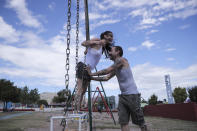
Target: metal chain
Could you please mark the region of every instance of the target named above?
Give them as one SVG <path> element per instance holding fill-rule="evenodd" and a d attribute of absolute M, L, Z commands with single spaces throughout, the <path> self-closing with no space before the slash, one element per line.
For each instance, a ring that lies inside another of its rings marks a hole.
<path fill-rule="evenodd" d="M 75 57 L 76 63 L 75 70 L 77 71 L 78 57 L 79 43 L 79 0 L 77 0 L 77 9 L 76 22 L 76 59 Z M 75 88 L 77 85 L 77 79 L 75 74 L 75 81 L 76 83 Z"/>
<path fill-rule="evenodd" d="M 69 45 L 70 47 L 70 34 L 71 26 L 70 22 L 71 16 L 71 0 L 68 0 L 68 9 L 67 16 L 68 14 L 67 27 L 67 42 L 66 57 L 66 67 L 65 65 L 66 70 L 65 81 L 66 90 L 68 90 L 69 82 L 69 61 L 70 49 Z"/>
<path fill-rule="evenodd" d="M 77 83 L 77 72 L 78 68 L 77 67 L 78 61 L 78 57 L 79 43 L 79 0 L 77 0 L 77 6 L 76 10 L 77 8 L 76 21 L 76 54 L 75 61 L 76 59 L 75 73 L 76 71 L 75 78 L 75 91 L 74 106 L 74 110 L 77 110 L 77 106 L 79 102 L 78 101 L 79 97 L 80 98 L 77 93 L 78 92 Z"/>

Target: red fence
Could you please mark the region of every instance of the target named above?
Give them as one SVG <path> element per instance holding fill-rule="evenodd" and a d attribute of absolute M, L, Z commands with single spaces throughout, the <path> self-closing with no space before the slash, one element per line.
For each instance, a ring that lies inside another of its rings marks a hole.
<path fill-rule="evenodd" d="M 35 111 L 35 109 L 14 109 L 11 111 Z M 3 111 L 3 109 L 0 109 L 0 111 Z"/>
<path fill-rule="evenodd" d="M 184 120 L 197 121 L 197 104 L 192 102 L 193 103 L 187 103 L 173 104 L 169 104 L 153 105 L 149 105 L 144 107 L 144 115 L 153 116 L 157 116 L 169 118 L 173 118 L 180 119 Z"/>

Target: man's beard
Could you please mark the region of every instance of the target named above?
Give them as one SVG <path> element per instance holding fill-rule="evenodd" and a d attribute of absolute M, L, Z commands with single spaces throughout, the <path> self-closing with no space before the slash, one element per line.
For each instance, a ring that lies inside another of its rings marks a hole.
<path fill-rule="evenodd" d="M 109 55 L 110 60 L 114 60 L 113 59 L 112 55 Z"/>

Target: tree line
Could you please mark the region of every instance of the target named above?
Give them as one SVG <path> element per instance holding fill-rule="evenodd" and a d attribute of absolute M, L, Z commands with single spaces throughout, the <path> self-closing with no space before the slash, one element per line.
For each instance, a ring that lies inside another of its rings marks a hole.
<path fill-rule="evenodd" d="M 188 89 L 188 93 L 187 94 L 186 88 L 182 87 L 177 87 L 174 89 L 172 94 L 174 98 L 176 104 L 177 103 L 182 103 L 186 101 L 187 97 L 189 97 L 189 100 L 186 102 L 196 102 L 197 104 L 197 86 L 195 86 L 193 87 Z M 158 100 L 158 95 L 157 97 L 154 93 L 148 100 L 148 104 L 153 105 L 155 105 L 161 103 L 166 102 L 166 100 L 165 98 L 163 102 L 159 101 Z"/>
<path fill-rule="evenodd" d="M 27 106 L 27 105 L 36 104 L 39 106 L 42 104 L 43 104 L 46 106 L 48 106 L 48 104 L 46 100 L 42 100 L 40 99 L 40 95 L 37 88 L 33 89 L 30 90 L 27 86 L 21 87 L 23 88 L 19 88 L 13 84 L 15 83 L 5 79 L 0 79 L 0 102 L 1 100 L 4 104 L 4 109 L 7 110 L 7 103 L 10 102 L 16 103 L 20 103 Z M 180 87 L 175 88 L 172 95 L 173 95 L 176 104 L 177 103 L 183 103 L 187 98 L 188 97 L 191 102 L 196 102 L 197 104 L 197 86 L 195 86 L 189 89 L 187 94 L 186 88 Z M 66 102 L 71 96 L 71 92 L 72 91 L 63 89 L 56 94 L 58 95 L 54 97 L 53 100 L 54 103 L 59 103 Z M 166 99 L 162 100 L 164 101 L 159 101 L 157 96 L 154 94 L 148 99 L 148 103 L 144 100 L 143 102 L 153 105 L 155 105 L 161 103 L 166 103 Z M 101 105 L 104 103 L 100 102 L 97 104 Z"/>
<path fill-rule="evenodd" d="M 48 104 L 46 100 L 40 100 L 40 95 L 37 88 L 33 89 L 30 90 L 27 86 L 21 87 L 23 88 L 19 88 L 13 84 L 15 83 L 5 79 L 0 79 L 0 101 L 4 102 L 3 103 L 3 107 L 4 111 L 7 111 L 7 103 L 10 102 L 16 103 L 20 103 L 26 106 L 29 105 L 33 104 L 37 104 L 39 107 L 42 103 L 43 104 L 47 106 Z"/>

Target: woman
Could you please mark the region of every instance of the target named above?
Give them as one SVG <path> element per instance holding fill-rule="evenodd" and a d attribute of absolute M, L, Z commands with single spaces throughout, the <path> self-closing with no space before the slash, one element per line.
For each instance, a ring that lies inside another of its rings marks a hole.
<path fill-rule="evenodd" d="M 99 61 L 104 51 L 107 58 L 108 56 L 108 51 L 110 50 L 110 46 L 112 46 L 113 42 L 113 33 L 110 31 L 105 31 L 100 35 L 100 39 L 96 38 L 90 39 L 92 40 L 84 41 L 82 44 L 82 46 L 86 47 L 85 55 L 86 53 L 85 63 L 81 62 L 80 61 L 77 65 L 77 90 L 76 90 L 74 102 L 75 106 L 75 110 L 79 112 L 80 108 L 83 97 L 90 82 L 90 77 L 87 71 L 83 69 L 87 66 L 89 66 L 92 71 L 95 68 Z"/>

